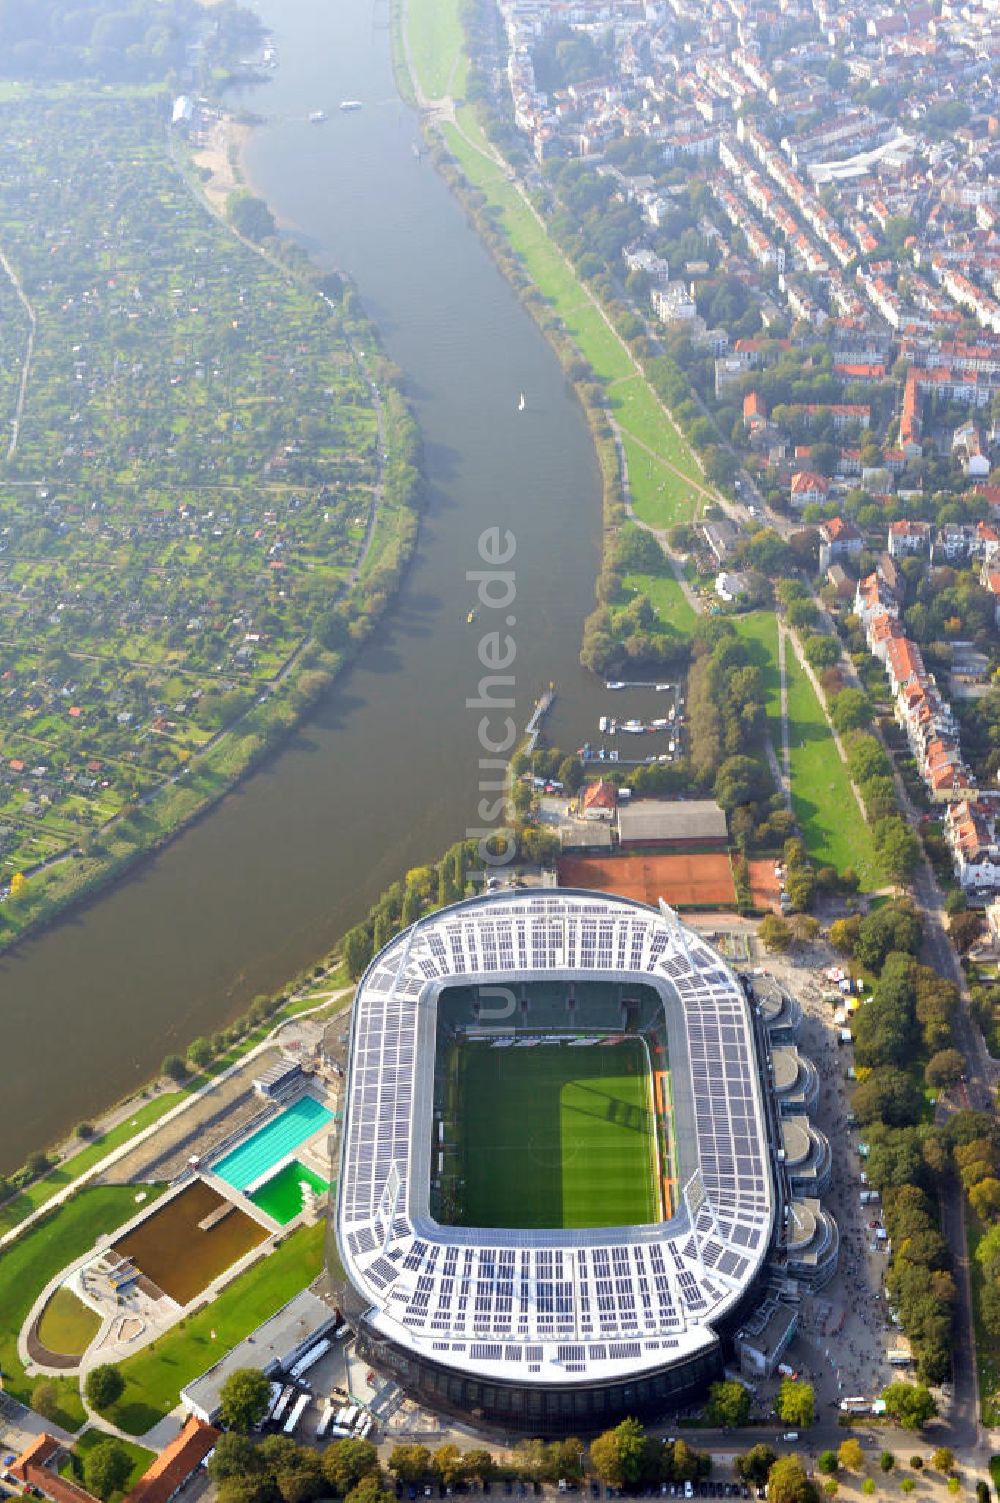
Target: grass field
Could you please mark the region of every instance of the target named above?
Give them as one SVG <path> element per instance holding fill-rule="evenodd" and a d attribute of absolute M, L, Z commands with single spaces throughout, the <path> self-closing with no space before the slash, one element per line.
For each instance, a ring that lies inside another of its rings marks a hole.
<path fill-rule="evenodd" d="M 655 1173 L 656 1138 L 646 1054 L 640 1042 L 577 1049 L 561 1046 L 498 1049 L 486 1044 L 464 1045 L 459 1052 L 459 1097 L 464 1133 L 465 1185 L 460 1223 L 485 1227 L 572 1228 L 642 1224 L 660 1219 Z"/>
<path fill-rule="evenodd" d="M 271 1253 L 232 1281 L 216 1298 L 120 1366 L 127 1385 L 122 1396 L 106 1416 L 129 1433 L 141 1436 L 174 1408 L 181 1388 L 208 1369 L 227 1349 L 236 1345 L 304 1288 L 321 1272 L 325 1224 L 322 1220 L 314 1226 L 299 1229 Z"/>
<path fill-rule="evenodd" d="M 411 58 L 423 93 L 430 99 L 439 99 L 450 93 L 460 97 L 464 94 L 467 65 L 464 52 L 459 0 L 406 0 Z"/>
<path fill-rule="evenodd" d="M 688 638 L 697 618 L 696 614 L 672 572 L 662 574 L 632 573 L 624 575 L 622 579 L 623 589 L 631 595 L 640 592 L 648 598 L 656 611 L 661 634 L 669 638 Z"/>
<path fill-rule="evenodd" d="M 841 871 L 852 866 L 859 874 L 863 891 L 879 887 L 882 878 L 869 829 L 854 797 L 846 768 L 836 749 L 827 715 L 789 643 L 786 653 L 786 670 L 792 798 L 795 815 L 810 857 L 820 865 L 829 864 Z"/>
<path fill-rule="evenodd" d="M 68 1287 L 63 1286 L 55 1291 L 45 1306 L 38 1328 L 39 1339 L 50 1352 L 68 1356 L 81 1356 L 100 1328 L 100 1317 Z"/>

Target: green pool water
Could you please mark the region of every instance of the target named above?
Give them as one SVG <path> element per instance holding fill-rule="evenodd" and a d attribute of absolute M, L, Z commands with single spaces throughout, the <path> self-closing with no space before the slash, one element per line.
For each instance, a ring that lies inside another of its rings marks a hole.
<path fill-rule="evenodd" d="M 296 1160 L 291 1160 L 273 1177 L 257 1188 L 249 1197 L 259 1208 L 282 1225 L 286 1224 L 301 1212 L 303 1206 L 302 1181 L 306 1182 L 317 1195 L 325 1193 L 330 1186 L 319 1175 Z"/>

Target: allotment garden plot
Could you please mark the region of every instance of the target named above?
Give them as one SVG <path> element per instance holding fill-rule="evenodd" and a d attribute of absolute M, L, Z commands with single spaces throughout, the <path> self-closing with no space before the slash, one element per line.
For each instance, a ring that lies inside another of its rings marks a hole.
<path fill-rule="evenodd" d="M 27 339 L 27 318 L 10 280 L 0 271 L 0 799 L 0 858 L 8 875 L 79 843 L 111 816 L 167 782 L 266 691 L 300 645 L 324 625 L 337 592 L 359 560 L 378 480 L 378 433 L 371 389 L 336 314 L 308 282 L 300 285 L 239 242 L 199 204 L 167 157 L 159 102 L 141 97 L 33 95 L 0 103 L 0 245 L 38 322 L 16 451 L 6 456 Z"/>

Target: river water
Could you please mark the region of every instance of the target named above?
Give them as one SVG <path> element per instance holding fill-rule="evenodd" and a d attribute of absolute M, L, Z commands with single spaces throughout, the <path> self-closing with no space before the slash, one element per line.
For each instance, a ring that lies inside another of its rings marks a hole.
<path fill-rule="evenodd" d="M 482 673 L 476 646 L 500 613 L 486 610 L 469 626 L 476 591 L 466 572 L 481 567 L 476 543 L 485 528 L 513 532 L 516 599 L 509 608 L 519 724 L 550 679 L 559 685 L 549 736 L 566 749 L 593 735 L 601 711 L 639 713 L 638 696 L 608 694 L 577 665 L 582 622 L 592 603 L 600 533 L 600 480 L 583 416 L 547 344 L 509 290 L 430 162 L 414 157 L 415 123 L 392 83 L 386 0 L 259 0 L 260 14 L 275 33 L 281 66 L 248 103 L 269 118 L 248 149 L 252 183 L 319 262 L 351 273 L 393 359 L 404 369 L 424 440 L 429 497 L 416 559 L 385 627 L 288 746 L 209 816 L 114 890 L 0 961 L 5 1076 L 0 1105 L 0 1171 L 148 1079 L 166 1053 L 216 1029 L 327 949 L 407 867 L 433 858 L 477 820 L 479 712 L 466 707 Z M 321 127 L 307 123 L 308 111 L 323 108 L 330 117 Z M 364 109 L 340 113 L 341 98 L 359 98 Z"/>

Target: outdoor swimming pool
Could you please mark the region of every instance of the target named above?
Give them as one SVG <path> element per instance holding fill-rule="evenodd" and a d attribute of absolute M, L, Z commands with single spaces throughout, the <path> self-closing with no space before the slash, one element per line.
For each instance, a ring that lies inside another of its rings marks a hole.
<path fill-rule="evenodd" d="M 267 1172 L 332 1119 L 332 1113 L 311 1096 L 305 1095 L 212 1166 L 212 1172 L 236 1189 L 243 1191 L 266 1176 Z"/>
<path fill-rule="evenodd" d="M 269 1179 L 255 1189 L 250 1196 L 254 1204 L 284 1226 L 302 1211 L 304 1198 L 303 1183 L 318 1196 L 324 1194 L 329 1188 L 328 1182 L 294 1158 Z"/>

